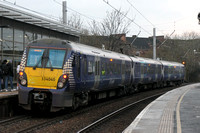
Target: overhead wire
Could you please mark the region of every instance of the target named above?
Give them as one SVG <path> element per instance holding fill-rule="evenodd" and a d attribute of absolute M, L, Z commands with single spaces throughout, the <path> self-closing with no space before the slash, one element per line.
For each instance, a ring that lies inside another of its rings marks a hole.
<path fill-rule="evenodd" d="M 168 39 L 168 38 L 164 40 L 157 48 L 160 48 L 162 44 L 163 45 Z M 169 38 L 170 37 L 174 34 L 175 30 L 170 34 Z"/>
<path fill-rule="evenodd" d="M 143 28 L 133 20 L 126 15 L 121 12 L 109 3 L 108 0 L 106 1 L 107 0 L 103 0 L 104 2 L 112 8 L 117 11 L 121 14 L 126 18 L 139 27 L 147 33 L 152 36 L 152 34 Z"/>
<path fill-rule="evenodd" d="M 132 4 L 129 0 L 126 1 L 131 5 L 132 9 L 133 8 L 147 21 L 155 28 L 159 30 L 162 34 L 166 34 L 161 31 L 163 30 L 161 30 L 157 27 L 146 17 Z M 175 25 L 174 27 L 174 31 L 173 29 L 172 34 L 169 35 L 171 36 L 175 31 Z"/>
<path fill-rule="evenodd" d="M 154 27 L 156 26 L 148 19 L 146 17 L 134 6 L 133 5 L 129 0 L 126 1 L 132 6 L 130 7 L 133 7 L 145 20 L 146 18 L 146 22 L 147 21 Z"/>

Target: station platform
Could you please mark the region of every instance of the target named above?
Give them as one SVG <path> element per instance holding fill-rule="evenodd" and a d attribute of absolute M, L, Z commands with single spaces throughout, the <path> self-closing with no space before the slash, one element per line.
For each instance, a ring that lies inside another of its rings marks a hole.
<path fill-rule="evenodd" d="M 0 92 L 0 101 L 1 99 L 10 98 L 14 96 L 17 96 L 18 94 L 18 90 L 14 88 L 12 91 L 8 92 L 9 91 L 4 91 Z"/>
<path fill-rule="evenodd" d="M 5 90 L 5 89 L 2 91 L 0 91 L 0 119 L 2 119 L 14 116 L 16 113 L 16 111 L 17 113 L 19 108 L 18 105 L 18 90 L 15 88 L 17 88 L 15 84 L 14 86 L 14 90 L 13 88 L 11 92 L 10 90 L 10 92 Z"/>
<path fill-rule="evenodd" d="M 7 90 L 7 91 L 4 89 L 3 88 L 0 92 L 0 101 L 2 99 L 14 97 L 13 96 L 16 97 L 14 96 L 18 96 L 17 83 L 15 82 L 13 82 L 13 89 L 10 88 L 10 84 L 8 85 L 8 89 L 12 90 L 10 91 Z"/>
<path fill-rule="evenodd" d="M 197 84 L 193 84 L 181 87 L 178 88 L 168 92 L 158 98 L 147 106 L 135 119 L 123 132 L 124 133 L 196 133 L 200 132 L 200 83 L 195 83 Z"/>

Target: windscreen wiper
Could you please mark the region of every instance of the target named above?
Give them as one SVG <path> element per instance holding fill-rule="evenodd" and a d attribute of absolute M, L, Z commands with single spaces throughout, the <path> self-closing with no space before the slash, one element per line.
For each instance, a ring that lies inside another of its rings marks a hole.
<path fill-rule="evenodd" d="M 51 71 L 53 71 L 53 69 L 50 58 L 48 57 L 47 56 L 48 60 L 46 60 L 50 62 L 49 63 Z"/>
<path fill-rule="evenodd" d="M 42 66 L 42 61 L 45 59 L 47 59 L 46 62 L 50 61 L 49 62 L 49 63 L 51 71 L 53 71 L 53 69 L 49 56 L 44 56 L 44 53 L 46 52 L 44 52 L 41 57 L 33 68 L 35 70 L 39 63 L 40 63 L 40 61 Z"/>
<path fill-rule="evenodd" d="M 45 53 L 44 51 L 41 57 L 33 68 L 35 70 L 39 63 L 43 61 L 44 57 L 44 53 Z M 42 65 L 42 64 L 41 63 L 41 65 Z"/>

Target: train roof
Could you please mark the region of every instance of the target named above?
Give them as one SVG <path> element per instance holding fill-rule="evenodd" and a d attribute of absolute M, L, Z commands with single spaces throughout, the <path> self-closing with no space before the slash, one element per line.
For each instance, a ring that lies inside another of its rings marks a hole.
<path fill-rule="evenodd" d="M 137 57 L 138 56 L 131 57 L 127 55 L 111 51 L 107 50 L 100 49 L 92 46 L 90 46 L 83 44 L 78 43 L 64 40 L 58 39 L 38 39 L 40 40 L 36 40 L 29 44 L 28 47 L 38 46 L 41 47 L 46 47 L 65 48 L 69 48 L 77 52 L 79 52 L 82 54 L 93 55 L 101 57 L 103 57 L 107 58 L 107 57 L 115 59 L 125 60 L 130 61 L 131 59 L 135 62 L 150 64 L 162 64 L 165 66 L 180 66 L 184 67 L 184 65 L 180 63 L 176 62 L 165 61 L 161 60 L 154 60 L 149 58 Z"/>
<path fill-rule="evenodd" d="M 136 57 L 131 57 L 134 62 L 136 62 L 148 64 L 160 64 L 161 66 L 161 63 L 157 60 L 152 59 L 148 58 L 139 57 L 135 56 Z"/>
<path fill-rule="evenodd" d="M 101 57 L 105 57 L 105 58 L 107 57 L 115 59 L 125 60 L 129 61 L 131 60 L 129 56 L 124 54 L 119 53 L 107 50 L 101 49 L 91 46 L 89 46 L 87 45 L 74 42 L 71 42 L 69 43 L 73 50 L 74 50 L 83 54 L 83 53 L 89 55 L 95 55 Z"/>
<path fill-rule="evenodd" d="M 161 66 L 161 64 L 165 66 L 179 66 L 184 67 L 184 65 L 180 63 L 176 62 L 166 61 L 160 60 L 156 60 L 148 58 L 139 57 L 135 56 L 137 57 L 131 57 L 131 59 L 135 62 L 143 63 L 148 64 L 160 64 Z"/>
<path fill-rule="evenodd" d="M 166 61 L 161 60 L 160 62 L 165 66 L 179 66 L 184 67 L 184 65 L 180 63 L 176 62 Z"/>

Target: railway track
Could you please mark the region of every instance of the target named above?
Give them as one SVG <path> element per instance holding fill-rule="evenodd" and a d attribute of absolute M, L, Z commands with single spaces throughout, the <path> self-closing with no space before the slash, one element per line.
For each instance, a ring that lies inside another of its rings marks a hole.
<path fill-rule="evenodd" d="M 87 132 L 91 131 L 89 132 L 95 132 L 91 130 L 95 129 L 93 128 L 97 128 L 101 125 L 106 123 L 105 122 L 110 120 L 112 119 L 116 119 L 114 118 L 119 116 L 117 115 L 125 114 L 123 113 L 128 111 L 126 110 L 130 110 L 134 108 L 133 107 L 142 102 L 149 101 L 151 102 L 152 101 L 156 98 L 162 95 L 164 93 L 161 93 L 151 96 L 145 98 L 132 103 L 125 106 L 105 116 L 99 119 L 87 126 L 77 132 L 78 133 L 83 133 Z"/>
<path fill-rule="evenodd" d="M 73 120 L 73 117 L 89 111 L 99 107 L 100 106 L 104 106 L 108 104 L 110 104 L 115 101 L 107 101 L 109 102 L 104 102 L 100 104 L 90 106 L 73 112 L 69 111 L 68 111 L 66 115 L 66 113 L 59 116 L 56 116 L 52 118 L 44 118 L 41 116 L 34 117 L 30 116 L 20 116 L 12 117 L 12 118 L 0 121 L 0 130 L 9 133 L 13 132 L 18 133 L 25 133 L 37 131 L 41 129 L 42 128 L 47 128 L 47 127 L 63 121 L 65 121 L 72 118 Z M 25 125 L 27 126 L 22 126 Z M 51 115 L 50 117 L 52 117 Z M 19 124 L 20 122 L 20 126 Z M 43 118 L 40 118 L 41 117 Z"/>
<path fill-rule="evenodd" d="M 23 115 L 19 116 L 18 116 L 10 118 L 3 120 L 0 121 L 0 126 L 10 125 L 14 123 L 18 123 L 16 122 L 21 121 L 29 118 L 32 116 L 28 116 Z"/>
<path fill-rule="evenodd" d="M 21 115 L 23 116 L 18 116 L 2 121 L 0 121 L 0 132 L 4 133 L 5 131 L 5 133 L 18 132 L 22 129 L 24 129 L 30 126 L 31 125 L 33 125 L 37 123 L 45 122 L 47 120 L 43 119 L 39 118 L 40 119 L 35 118 L 30 115 Z"/>

